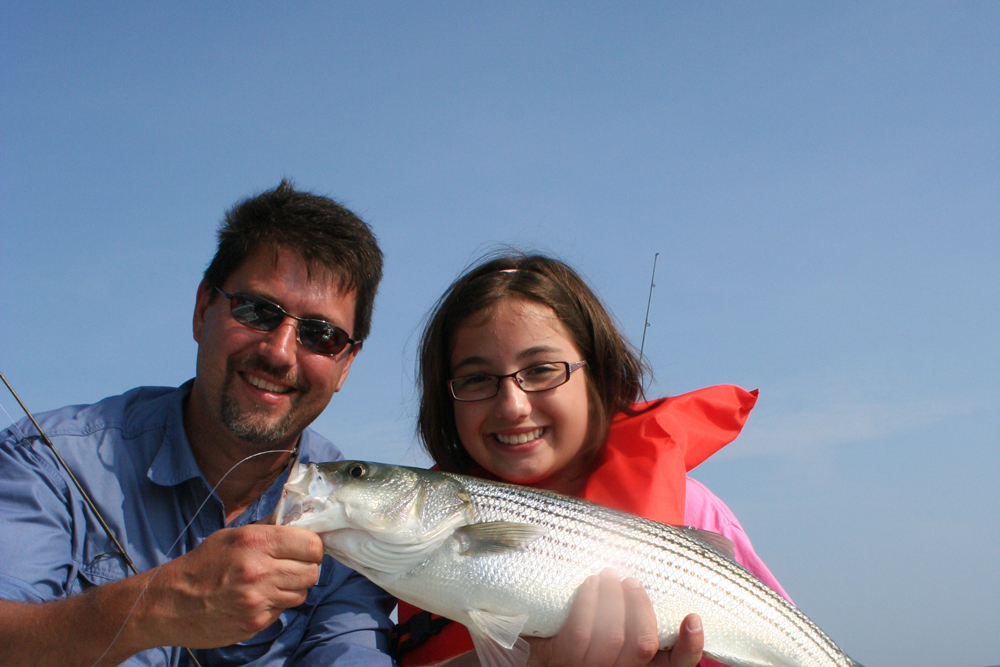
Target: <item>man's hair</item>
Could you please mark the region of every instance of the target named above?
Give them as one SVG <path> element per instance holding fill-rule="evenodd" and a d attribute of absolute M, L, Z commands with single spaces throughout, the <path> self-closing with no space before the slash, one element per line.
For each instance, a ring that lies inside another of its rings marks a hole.
<path fill-rule="evenodd" d="M 453 400 L 446 385 L 451 375 L 451 356 L 457 330 L 478 316 L 491 316 L 503 299 L 519 299 L 541 304 L 552 309 L 586 362 L 585 371 L 592 418 L 591 432 L 596 436 L 588 454 L 594 457 L 601 451 L 611 417 L 618 411 L 631 412 L 632 405 L 642 394 L 642 384 L 646 370 L 635 351 L 619 332 L 612 317 L 596 295 L 573 269 L 559 260 L 544 256 L 505 252 L 487 257 L 467 271 L 449 287 L 430 314 L 421 340 L 417 371 L 421 393 L 418 427 L 423 446 L 440 468 L 448 472 L 467 473 L 474 462 L 460 441 L 455 421 Z"/>
<path fill-rule="evenodd" d="M 315 264 L 329 269 L 340 282 L 340 289 L 345 292 L 356 291 L 356 304 L 352 337 L 360 342 L 369 335 L 377 287 L 382 277 L 383 255 L 369 226 L 349 210 L 330 198 L 297 190 L 290 181 L 284 178 L 277 187 L 241 201 L 228 211 L 218 230 L 218 251 L 203 275 L 206 285 L 222 287 L 226 280 L 259 247 L 269 245 L 275 249 L 287 248 L 296 252 L 309 264 Z"/>

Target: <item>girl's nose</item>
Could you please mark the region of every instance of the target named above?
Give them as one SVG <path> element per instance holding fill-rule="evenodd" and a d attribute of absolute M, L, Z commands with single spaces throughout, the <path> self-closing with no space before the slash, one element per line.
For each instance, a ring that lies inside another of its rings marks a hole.
<path fill-rule="evenodd" d="M 515 421 L 528 415 L 531 411 L 531 405 L 528 395 L 522 390 L 513 377 L 501 378 L 497 395 L 494 399 L 494 409 L 497 417 L 509 421 Z"/>

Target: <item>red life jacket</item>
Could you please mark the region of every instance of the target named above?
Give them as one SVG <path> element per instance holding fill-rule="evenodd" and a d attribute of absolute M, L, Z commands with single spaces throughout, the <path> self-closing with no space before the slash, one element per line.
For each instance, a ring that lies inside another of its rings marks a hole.
<path fill-rule="evenodd" d="M 611 421 L 607 440 L 600 460 L 580 497 L 602 505 L 673 525 L 683 524 L 686 473 L 737 437 L 757 399 L 757 390 L 749 392 L 732 385 L 717 385 L 678 396 L 635 405 L 636 414 L 618 413 Z M 399 648 L 398 663 L 403 667 L 432 664 L 473 649 L 472 639 L 464 626 L 427 613 L 400 600 L 396 641 Z"/>

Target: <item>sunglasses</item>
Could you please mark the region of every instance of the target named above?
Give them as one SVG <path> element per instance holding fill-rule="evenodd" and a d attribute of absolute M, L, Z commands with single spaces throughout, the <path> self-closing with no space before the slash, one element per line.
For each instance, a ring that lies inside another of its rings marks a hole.
<path fill-rule="evenodd" d="M 230 301 L 230 311 L 233 318 L 242 325 L 254 330 L 266 332 L 273 331 L 288 317 L 297 321 L 297 340 L 305 348 L 316 353 L 329 356 L 336 356 L 349 346 L 358 346 L 362 342 L 353 340 L 346 331 L 326 321 L 297 317 L 288 313 L 278 305 L 262 297 L 240 292 L 229 294 L 217 286 L 213 288 Z"/>

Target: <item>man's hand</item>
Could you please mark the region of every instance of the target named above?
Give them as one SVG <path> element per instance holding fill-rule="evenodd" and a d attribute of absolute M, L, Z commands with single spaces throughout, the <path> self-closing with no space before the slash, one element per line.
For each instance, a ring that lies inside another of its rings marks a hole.
<path fill-rule="evenodd" d="M 658 651 L 658 637 L 655 614 L 651 601 L 636 579 L 620 580 L 614 570 L 605 570 L 589 578 L 578 589 L 566 622 L 557 636 L 547 639 L 528 639 L 531 646 L 529 665 L 551 667 L 640 667 L 652 663 L 658 667 L 695 667 L 701 658 L 704 639 L 700 619 L 692 614 L 685 618 L 681 625 L 679 639 L 670 651 Z"/>
<path fill-rule="evenodd" d="M 206 538 L 196 549 L 160 567 L 123 580 L 91 588 L 87 592 L 63 600 L 39 604 L 0 601 L 0 662 L 6 667 L 86 666 L 114 666 L 140 651 L 160 646 L 207 648 L 225 646 L 249 638 L 275 621 L 283 609 L 303 603 L 310 587 L 316 583 L 324 549 L 318 535 L 298 528 L 251 525 L 217 531 Z"/>
<path fill-rule="evenodd" d="M 219 530 L 211 534 L 196 549 L 164 565 L 151 577 L 143 605 L 155 619 L 156 645 L 174 645 L 192 648 L 208 648 L 228 645 L 251 637 L 274 622 L 283 610 L 304 603 L 310 587 L 317 583 L 323 552 L 322 542 L 315 533 L 296 528 L 254 524 L 237 528 Z"/>

